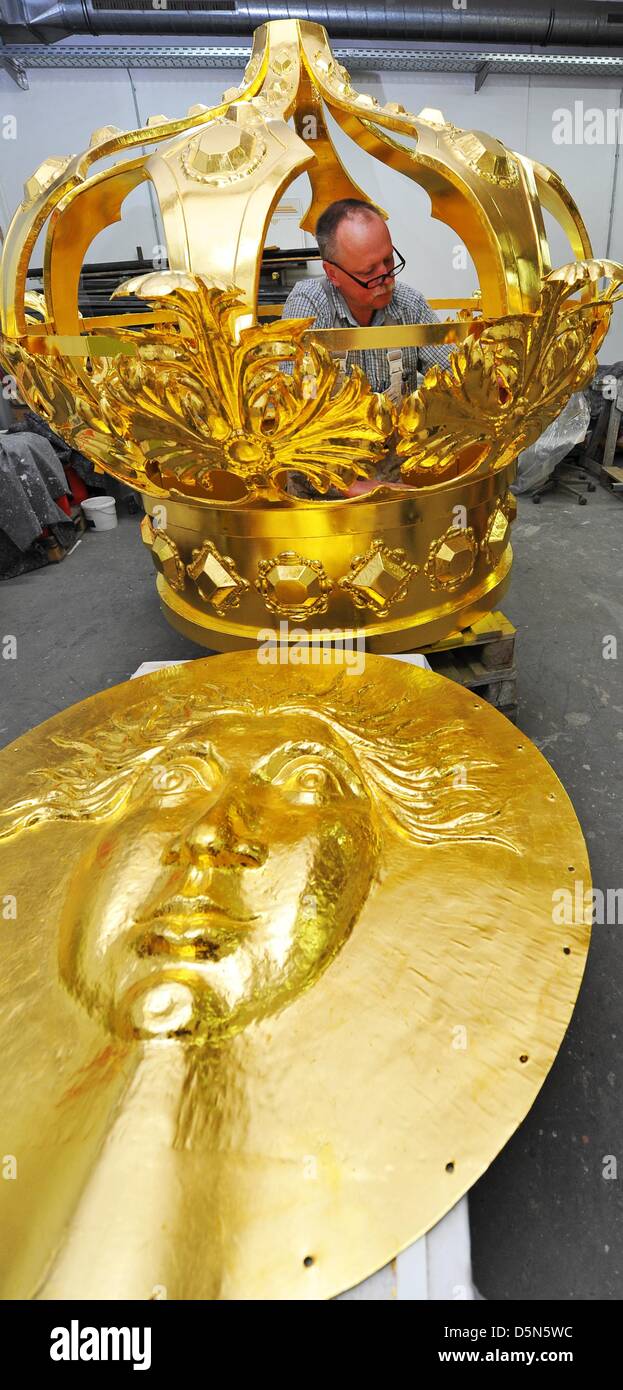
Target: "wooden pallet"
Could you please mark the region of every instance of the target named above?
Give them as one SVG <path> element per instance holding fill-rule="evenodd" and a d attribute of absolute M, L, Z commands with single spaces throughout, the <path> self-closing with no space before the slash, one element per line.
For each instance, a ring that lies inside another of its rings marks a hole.
<path fill-rule="evenodd" d="M 613 464 L 601 468 L 601 481 L 613 491 L 623 495 L 623 468 L 618 465 Z"/>
<path fill-rule="evenodd" d="M 514 661 L 515 639 L 516 629 L 501 612 L 494 612 L 462 632 L 453 634 L 431 647 L 422 649 L 436 672 L 458 682 L 467 688 L 477 690 L 479 695 L 515 722 L 517 714 L 517 673 Z"/>

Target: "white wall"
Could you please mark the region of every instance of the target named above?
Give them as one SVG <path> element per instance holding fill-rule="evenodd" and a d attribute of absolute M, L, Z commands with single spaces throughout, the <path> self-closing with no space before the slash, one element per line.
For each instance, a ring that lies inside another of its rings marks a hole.
<path fill-rule="evenodd" d="M 440 107 L 448 119 L 461 126 L 479 128 L 499 136 L 509 147 L 558 169 L 585 218 L 595 254 L 623 260 L 623 150 L 614 193 L 613 236 L 607 247 L 615 168 L 615 145 L 561 144 L 555 143 L 553 113 L 578 101 L 603 111 L 623 105 L 619 87 L 595 79 L 581 86 L 564 78 L 490 76 L 477 94 L 472 74 L 356 73 L 354 84 L 384 100 L 399 101 L 416 113 L 424 106 Z M 136 128 L 136 107 L 143 123 L 150 114 L 183 115 L 192 102 L 216 103 L 225 88 L 240 81 L 240 72 L 191 69 L 154 70 L 29 69 L 29 91 L 21 92 L 4 71 L 0 70 L 0 222 L 6 227 L 7 217 L 21 199 L 23 181 L 48 154 L 74 153 L 86 147 L 92 129 L 112 122 L 124 128 Z M 430 219 L 428 197 L 414 184 L 407 189 L 401 176 L 369 159 L 334 126 L 334 140 L 357 183 L 389 212 L 393 241 L 407 258 L 406 277 L 430 297 L 470 294 L 477 287 L 474 269 L 456 270 L 452 260 L 458 237 L 448 227 Z M 143 186 L 126 202 L 123 222 L 103 232 L 91 246 L 87 259 L 133 258 L 139 244 L 148 257 L 160 238 L 148 189 Z M 603 362 L 623 358 L 623 307 L 615 311 L 615 322 L 600 354 Z M 553 264 L 571 259 L 564 235 L 555 228 L 551 241 Z M 288 197 L 307 205 L 306 179 L 294 183 Z M 16 139 L 2 138 L 7 116 L 16 116 Z M 284 235 L 282 223 L 269 238 L 274 241 Z M 32 263 L 42 263 L 40 243 Z"/>

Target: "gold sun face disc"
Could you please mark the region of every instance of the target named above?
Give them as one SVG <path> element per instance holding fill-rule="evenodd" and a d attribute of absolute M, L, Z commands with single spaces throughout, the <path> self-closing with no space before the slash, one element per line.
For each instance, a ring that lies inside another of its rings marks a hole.
<path fill-rule="evenodd" d="M 104 692 L 60 714 L 0 754 L 1 1024 L 4 1088 L 0 1151 L 10 1178 L 0 1184 L 2 1298 L 318 1299 L 330 1297 L 364 1279 L 432 1226 L 482 1174 L 527 1113 L 555 1057 L 572 1013 L 588 950 L 589 865 L 578 821 L 557 776 L 525 736 L 472 693 L 428 671 L 367 655 L 363 672 L 348 664 L 262 666 L 251 651 L 172 667 Z"/>

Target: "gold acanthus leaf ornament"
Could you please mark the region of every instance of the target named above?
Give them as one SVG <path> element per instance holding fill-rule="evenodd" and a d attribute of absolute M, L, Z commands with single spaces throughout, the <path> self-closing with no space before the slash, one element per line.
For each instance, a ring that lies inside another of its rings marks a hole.
<path fill-rule="evenodd" d="M 87 359 L 87 370 L 69 356 L 30 354 L 25 340 L 0 339 L 0 357 L 15 376 L 22 396 L 80 451 L 120 479 L 152 491 L 209 501 L 286 496 L 288 470 L 300 470 L 320 492 L 373 476 L 384 445 L 395 426 L 395 412 L 386 398 L 373 392 L 360 369 L 339 384 L 339 366 L 322 346 L 301 342 L 311 320 L 284 321 L 247 327 L 249 310 L 237 289 L 219 287 L 189 273 L 164 271 L 136 277 L 119 286 L 114 295 L 133 294 L 175 313 L 175 322 L 157 323 L 141 332 L 120 328 L 108 338 L 133 350 Z M 293 371 L 280 369 L 291 362 Z"/>
<path fill-rule="evenodd" d="M 401 471 L 404 481 L 418 485 L 469 475 L 486 466 L 487 472 L 501 468 L 536 440 L 561 411 L 574 391 L 583 389 L 596 370 L 595 356 L 608 330 L 615 293 L 623 278 L 623 268 L 611 262 L 589 261 L 559 268 L 544 280 L 539 309 L 535 314 L 507 316 L 494 321 L 483 319 L 452 356 L 448 370 L 437 367 L 428 372 L 420 388 L 405 399 L 399 417 L 397 454 L 403 459 Z M 569 297 L 574 291 L 604 278 L 611 280 L 606 292 L 587 301 L 573 301 Z"/>

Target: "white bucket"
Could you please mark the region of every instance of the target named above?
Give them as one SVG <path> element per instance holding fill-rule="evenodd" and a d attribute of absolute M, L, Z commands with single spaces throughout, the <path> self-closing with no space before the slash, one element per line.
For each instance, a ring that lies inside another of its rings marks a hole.
<path fill-rule="evenodd" d="M 82 509 L 88 521 L 93 522 L 96 529 L 101 530 L 113 529 L 118 523 L 114 498 L 109 496 L 101 496 L 87 499 L 81 503 Z"/>

